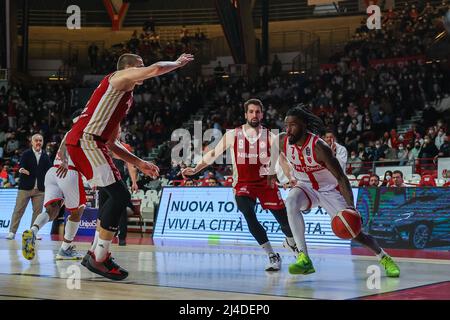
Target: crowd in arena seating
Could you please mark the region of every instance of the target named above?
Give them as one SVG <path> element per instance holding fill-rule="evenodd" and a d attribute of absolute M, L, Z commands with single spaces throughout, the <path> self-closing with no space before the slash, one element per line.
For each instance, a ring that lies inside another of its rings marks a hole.
<path fill-rule="evenodd" d="M 235 81 L 213 78 L 185 78 L 175 74 L 149 80 L 134 91 L 135 104 L 123 124 L 122 139 L 131 145 L 138 156 L 146 157 L 152 148 L 170 139 L 171 132 L 207 102 L 212 104 L 203 117 L 203 129 L 214 128 L 224 131 L 244 123 L 243 102 L 252 97 L 259 97 L 265 105 L 264 125 L 269 128 L 283 130 L 285 114 L 288 108 L 300 102 L 305 104 L 322 119 L 327 127 L 335 132 L 338 142 L 346 146 L 348 153 L 347 173 L 356 176 L 366 173 L 373 174 L 373 161 L 382 161 L 391 165 L 428 164 L 435 170 L 436 157 L 450 157 L 449 119 L 437 111 L 445 101 L 450 101 L 450 76 L 438 62 L 428 63 L 420 59 L 407 60 L 400 66 L 395 64 L 371 66 L 361 60 L 362 52 L 367 59 L 399 57 L 422 54 L 426 45 L 426 36 L 436 29 L 432 21 L 444 8 L 444 3 L 435 9 L 427 4 L 424 8 L 407 7 L 385 14 L 385 23 L 391 27 L 377 31 L 370 31 L 360 28 L 343 53 L 334 57 L 336 64 L 322 68 L 317 75 L 291 75 L 276 73 L 263 73 L 253 81 L 240 78 Z M 27 147 L 30 136 L 37 132 L 42 133 L 47 144 L 47 153 L 54 155 L 63 135 L 70 127 L 69 115 L 73 112 L 69 102 L 70 87 L 46 83 L 26 88 L 18 83 L 0 91 L 0 177 L 2 186 L 13 187 L 17 182 L 17 168 L 21 153 Z M 114 70 L 115 56 L 127 51 L 143 55 L 147 63 L 161 59 L 173 59 L 188 46 L 203 40 L 202 36 L 181 40 L 170 48 L 161 45 L 150 27 L 140 35 L 134 33 L 131 39 L 112 55 L 100 59 L 95 68 L 100 74 Z M 161 148 L 156 161 L 164 177 L 185 185 L 230 185 L 231 166 L 218 165 L 208 169 L 194 180 L 184 181 L 180 173 L 185 163 L 171 163 L 171 145 Z M 413 115 L 416 110 L 423 110 L 423 120 L 415 124 L 406 133 L 400 134 L 395 129 Z M 139 182 L 140 188 L 160 188 L 161 183 L 141 176 Z M 406 33 L 394 32 L 398 28 Z M 356 60 L 360 66 L 353 65 Z"/>
<path fill-rule="evenodd" d="M 107 48 L 100 52 L 98 47 L 94 44 L 89 47 L 88 52 L 92 74 L 105 74 L 110 72 L 115 69 L 115 64 L 118 57 L 124 53 L 132 53 L 140 55 L 143 59 L 145 65 L 149 65 L 155 62 L 163 60 L 174 60 L 182 53 L 190 53 L 195 54 L 199 52 L 207 39 L 204 33 L 198 29 L 193 36 L 184 25 L 180 31 L 179 39 L 172 41 L 168 41 L 162 42 L 159 35 L 154 28 L 144 26 L 144 30 L 139 35 L 137 29 L 133 32 L 130 39 L 121 43 L 115 44 L 111 48 Z"/>
<path fill-rule="evenodd" d="M 436 30 L 442 29 L 441 18 L 447 11 L 450 7 L 446 0 L 443 0 L 439 5 L 434 6 L 429 2 L 418 1 L 417 6 L 409 1 L 405 1 L 404 7 L 399 6 L 398 8 L 388 10 L 382 14 L 382 28 L 376 31 L 368 30 L 367 26 L 366 19 L 361 20 L 361 25 L 356 31 L 351 40 L 346 46 L 344 52 L 332 56 L 330 60 L 337 63 L 340 59 L 354 59 L 364 64 L 369 60 L 374 59 L 383 59 L 399 57 L 423 55 L 432 39 L 437 34 Z"/>

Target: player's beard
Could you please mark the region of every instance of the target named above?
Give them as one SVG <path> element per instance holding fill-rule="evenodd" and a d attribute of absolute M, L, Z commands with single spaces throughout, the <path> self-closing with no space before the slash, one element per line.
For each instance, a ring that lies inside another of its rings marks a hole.
<path fill-rule="evenodd" d="M 257 119 L 253 120 L 255 121 L 247 121 L 247 124 L 254 128 L 256 128 L 260 126 L 260 121 Z"/>
<path fill-rule="evenodd" d="M 293 145 L 294 144 L 295 144 L 300 140 L 301 136 L 302 135 L 295 135 L 297 136 L 289 135 L 288 138 L 289 144 Z"/>

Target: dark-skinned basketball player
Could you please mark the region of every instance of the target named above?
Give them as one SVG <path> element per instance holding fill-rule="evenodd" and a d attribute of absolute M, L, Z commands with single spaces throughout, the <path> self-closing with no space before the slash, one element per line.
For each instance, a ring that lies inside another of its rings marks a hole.
<path fill-rule="evenodd" d="M 233 175 L 233 189 L 238 209 L 242 212 L 245 218 L 250 232 L 264 251 L 268 254 L 269 262 L 265 271 L 279 271 L 281 267 L 281 259 L 279 254 L 274 252 L 265 230 L 257 218 L 255 210 L 256 198 L 260 201 L 262 208 L 270 210 L 280 225 L 282 231 L 286 236 L 283 245 L 298 255 L 297 249 L 287 217 L 286 208 L 276 184 L 268 178 L 270 171 L 270 156 L 272 139 L 277 138 L 260 124 L 263 118 L 263 103 L 257 99 L 250 99 L 244 103 L 246 123 L 232 130 L 227 131 L 215 148 L 206 153 L 195 168 L 187 168 L 182 171 L 183 176 L 191 176 L 198 173 L 212 163 L 229 148 L 232 153 Z"/>
<path fill-rule="evenodd" d="M 286 132 L 279 135 L 280 151 L 280 165 L 284 173 L 290 182 L 291 189 L 285 202 L 289 221 L 293 232 L 294 238 L 300 252 L 296 263 L 289 265 L 289 271 L 293 274 L 307 274 L 315 272 L 312 262 L 308 256 L 304 233 L 305 229 L 305 223 L 301 212 L 317 206 L 324 208 L 332 219 L 340 211 L 346 209 L 355 210 L 352 190 L 348 179 L 338 161 L 325 141 L 320 138 L 320 134 L 324 132 L 325 128 L 321 120 L 302 105 L 289 109 L 285 119 Z M 377 243 L 373 237 L 361 231 L 353 240 L 368 248 L 380 259 L 380 264 L 385 268 L 387 277 L 399 277 L 400 270 L 393 260 Z"/>

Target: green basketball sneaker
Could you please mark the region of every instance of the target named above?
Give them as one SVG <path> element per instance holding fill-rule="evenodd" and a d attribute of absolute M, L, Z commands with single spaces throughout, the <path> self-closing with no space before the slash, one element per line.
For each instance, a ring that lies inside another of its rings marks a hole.
<path fill-rule="evenodd" d="M 391 257 L 387 255 L 384 255 L 380 261 L 380 264 L 385 268 L 386 274 L 389 277 L 399 277 L 400 273 L 400 269 Z"/>
<path fill-rule="evenodd" d="M 302 250 L 298 255 L 298 257 L 296 263 L 292 264 L 289 265 L 289 273 L 292 274 L 305 274 L 303 275 L 314 273 L 315 271 L 311 260 Z"/>

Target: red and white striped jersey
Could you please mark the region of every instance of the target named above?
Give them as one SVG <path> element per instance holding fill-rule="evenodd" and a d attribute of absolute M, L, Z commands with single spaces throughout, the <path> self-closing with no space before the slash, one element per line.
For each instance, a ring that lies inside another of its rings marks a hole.
<path fill-rule="evenodd" d="M 302 183 L 309 184 L 314 189 L 320 191 L 329 191 L 334 189 L 338 186 L 338 182 L 331 172 L 326 168 L 322 162 L 318 162 L 316 158 L 316 153 L 315 149 L 317 142 L 320 138 L 312 133 L 308 133 L 307 139 L 301 147 L 296 144 L 290 144 L 287 135 L 285 136 L 284 143 L 284 152 L 288 161 L 289 161 L 293 168 L 295 178 Z"/>
<path fill-rule="evenodd" d="M 111 74 L 103 79 L 95 90 L 82 113 L 74 123 L 67 137 L 66 144 L 75 146 L 82 137 L 84 133 L 96 136 L 102 141 L 105 142 L 110 138 L 114 130 L 127 114 L 133 103 L 133 91 L 119 91 L 113 88 L 109 81 Z"/>
<path fill-rule="evenodd" d="M 233 186 L 238 183 L 255 184 L 266 184 L 270 163 L 270 146 L 269 137 L 270 131 L 266 128 L 260 127 L 258 137 L 252 138 L 248 137 L 242 126 L 233 130 L 234 139 L 230 149 L 232 150 L 233 178 Z"/>

